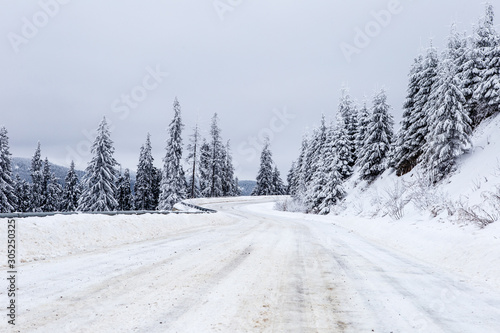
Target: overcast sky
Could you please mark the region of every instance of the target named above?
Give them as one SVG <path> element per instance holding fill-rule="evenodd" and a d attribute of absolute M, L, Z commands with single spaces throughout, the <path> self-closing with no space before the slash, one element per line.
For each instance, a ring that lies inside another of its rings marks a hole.
<path fill-rule="evenodd" d="M 385 87 L 398 126 L 407 83 L 407 74 L 414 57 L 434 39 L 434 45 L 443 50 L 452 22 L 456 22 L 459 30 L 468 32 L 484 11 L 483 1 L 389 0 L 380 1 L 324 0 L 303 1 L 287 0 L 187 0 L 153 1 L 123 0 L 101 1 L 54 0 L 34 1 L 0 0 L 0 74 L 0 122 L 9 132 L 11 152 L 15 157 L 32 157 L 38 140 L 42 146 L 42 155 L 55 163 L 66 165 L 72 160 L 83 170 L 91 157 L 88 150 L 94 131 L 104 115 L 112 125 L 112 138 L 115 143 L 115 158 L 124 166 L 136 170 L 140 146 L 144 143 L 147 132 L 151 133 L 155 165 L 160 166 L 167 136 L 166 129 L 173 115 L 172 104 L 176 95 L 181 105 L 184 124 L 184 144 L 197 121 L 207 138 L 211 117 L 216 111 L 219 115 L 223 139 L 230 140 L 239 179 L 254 179 L 259 165 L 260 138 L 271 135 L 273 156 L 284 177 L 292 161 L 297 157 L 302 135 L 317 124 L 322 114 L 334 119 L 342 83 L 349 86 L 352 96 L 360 103 L 365 95 L 370 99 L 375 90 Z M 491 1 L 499 14 L 500 3 Z"/>

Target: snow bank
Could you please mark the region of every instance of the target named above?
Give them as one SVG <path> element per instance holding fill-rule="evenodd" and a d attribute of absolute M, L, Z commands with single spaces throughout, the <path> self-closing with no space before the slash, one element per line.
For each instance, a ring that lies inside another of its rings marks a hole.
<path fill-rule="evenodd" d="M 96 251 L 121 245 L 147 240 L 164 238 L 180 232 L 201 228 L 209 228 L 213 226 L 231 224 L 235 219 L 221 214 L 172 214 L 164 215 L 154 214 L 109 216 L 101 215 L 80 214 L 76 215 L 57 215 L 49 217 L 33 217 L 16 219 L 18 248 L 18 261 L 27 262 L 58 257 L 85 252 Z M 7 219 L 0 219 L 0 233 L 6 240 L 6 233 Z M 2 247 L 0 256 L 5 258 L 6 247 Z M 6 262 L 1 262 L 0 266 L 5 266 Z"/>

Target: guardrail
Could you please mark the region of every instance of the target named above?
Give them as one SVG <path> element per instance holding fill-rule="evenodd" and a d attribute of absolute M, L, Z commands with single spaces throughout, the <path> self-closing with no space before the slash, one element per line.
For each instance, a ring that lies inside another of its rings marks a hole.
<path fill-rule="evenodd" d="M 119 211 L 96 211 L 82 212 L 78 211 L 72 212 L 36 212 L 14 213 L 1 213 L 0 218 L 14 218 L 37 217 L 44 217 L 58 215 L 81 215 L 85 214 L 100 215 L 107 215 L 111 216 L 120 215 L 132 215 L 155 214 L 162 214 L 166 215 L 171 214 L 197 214 L 216 213 L 216 210 L 209 209 L 191 204 L 182 202 L 179 203 L 188 207 L 193 208 L 199 210 L 198 212 L 178 211 L 150 210 Z"/>

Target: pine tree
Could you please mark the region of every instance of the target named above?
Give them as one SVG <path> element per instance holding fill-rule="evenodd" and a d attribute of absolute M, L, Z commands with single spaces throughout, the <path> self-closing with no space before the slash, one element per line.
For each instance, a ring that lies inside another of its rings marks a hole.
<path fill-rule="evenodd" d="M 117 163 L 113 156 L 114 152 L 113 142 L 111 139 L 105 116 L 97 129 L 97 135 L 91 150 L 93 156 L 86 169 L 83 184 L 83 190 L 78 203 L 78 211 L 115 211 L 119 203 L 116 200 L 116 188 L 115 183 L 117 175 L 117 171 L 115 167 Z"/>
<path fill-rule="evenodd" d="M 432 97 L 434 96 L 433 91 L 438 78 L 438 72 L 439 60 L 436 49 L 431 44 L 424 59 L 421 70 L 418 76 L 418 86 L 419 88 L 414 97 L 414 109 L 411 114 L 408 140 L 412 146 L 412 151 L 408 161 L 409 166 L 416 165 L 423 152 L 423 148 L 426 142 L 425 141 L 429 131 L 429 114 L 435 109 L 435 101 Z"/>
<path fill-rule="evenodd" d="M 417 163 L 418 156 L 421 154 L 422 146 L 421 138 L 416 131 L 420 129 L 421 124 L 417 127 L 412 128 L 413 124 L 418 115 L 422 116 L 423 110 L 416 107 L 416 99 L 419 94 L 421 74 L 423 67 L 423 58 L 420 54 L 414 61 L 409 74 L 409 82 L 407 90 L 407 96 L 403 107 L 404 109 L 401 122 L 401 127 L 396 136 L 394 159 L 393 162 L 397 171 L 397 175 L 400 176 L 412 170 Z M 412 137 L 417 138 L 417 141 L 411 139 Z"/>
<path fill-rule="evenodd" d="M 234 181 L 234 167 L 232 162 L 232 158 L 230 146 L 230 142 L 228 139 L 225 149 L 224 154 L 223 177 L 223 190 L 224 196 L 235 196 L 236 189 L 237 185 Z"/>
<path fill-rule="evenodd" d="M 343 124 L 345 132 L 345 137 L 344 142 L 347 146 L 346 147 L 349 154 L 347 158 L 349 166 L 352 170 L 356 162 L 357 158 L 356 147 L 357 125 L 357 111 L 355 106 L 350 96 L 347 88 L 342 88 L 338 114 L 340 116 L 342 121 L 341 124 Z"/>
<path fill-rule="evenodd" d="M 150 139 L 150 135 L 148 132 L 145 144 L 141 147 L 138 166 L 137 168 L 136 181 L 134 185 L 134 192 L 135 196 L 134 207 L 138 210 L 155 210 L 158 204 L 157 198 L 155 201 L 153 189 L 155 178 L 153 162 L 154 160 L 151 151 L 152 149 Z"/>
<path fill-rule="evenodd" d="M 305 156 L 302 167 L 303 179 L 304 185 L 309 189 L 312 179 L 312 177 L 316 171 L 318 167 L 317 163 L 315 163 L 321 153 L 321 148 L 324 144 L 326 140 L 326 134 L 327 130 L 325 117 L 326 116 L 322 115 L 320 126 L 313 131 L 312 138 L 309 140 Z M 347 151 L 350 148 L 346 146 Z"/>
<path fill-rule="evenodd" d="M 239 185 L 239 181 L 238 177 L 235 177 L 234 181 L 235 187 L 234 196 L 241 196 L 241 189 Z"/>
<path fill-rule="evenodd" d="M 295 195 L 297 187 L 297 178 L 295 174 L 296 168 L 296 161 L 293 161 L 291 166 L 288 172 L 287 177 L 287 193 L 291 195 Z"/>
<path fill-rule="evenodd" d="M 368 134 L 364 146 L 364 150 L 361 154 L 360 171 L 361 177 L 366 180 L 371 181 L 375 179 L 379 175 L 387 168 L 388 160 L 390 156 L 393 137 L 393 121 L 392 116 L 389 112 L 390 107 L 387 103 L 387 98 L 384 90 L 381 90 L 374 98 L 373 103 L 372 116 L 368 128 Z"/>
<path fill-rule="evenodd" d="M 181 119 L 181 107 L 176 97 L 173 104 L 174 116 L 169 126 L 169 138 L 167 141 L 166 154 L 163 160 L 164 163 L 162 175 L 161 189 L 158 208 L 160 210 L 171 210 L 175 204 L 186 198 L 186 191 L 187 185 L 183 168 L 181 164 L 182 158 L 182 137 L 181 137 L 183 125 Z"/>
<path fill-rule="evenodd" d="M 337 119 L 336 130 L 332 134 L 334 138 L 334 142 L 335 150 L 337 151 L 338 171 L 340 174 L 342 180 L 345 180 L 351 176 L 353 172 L 352 166 L 352 155 L 349 149 L 350 146 L 348 133 L 344 121 L 344 117 L 337 113 Z"/>
<path fill-rule="evenodd" d="M 199 170 L 199 163 L 200 155 L 199 157 L 200 141 L 200 136 L 198 128 L 198 125 L 196 125 L 190 137 L 190 141 L 187 147 L 188 155 L 186 159 L 190 166 L 190 168 L 188 171 L 188 198 L 195 198 L 200 197 Z"/>
<path fill-rule="evenodd" d="M 264 144 L 260 159 L 260 167 L 256 179 L 256 185 L 253 190 L 251 194 L 253 196 L 259 196 L 272 195 L 274 194 L 273 185 L 273 165 L 272 156 L 271 152 L 269 148 L 269 138 L 266 138 Z"/>
<path fill-rule="evenodd" d="M 359 111 L 357 115 L 357 122 L 356 145 L 356 152 L 358 153 L 363 150 L 363 147 L 366 136 L 367 127 L 369 122 L 370 116 L 367 106 L 366 102 L 363 102 L 363 104 Z"/>
<path fill-rule="evenodd" d="M 223 171 L 225 160 L 224 148 L 221 139 L 220 130 L 218 126 L 218 117 L 216 112 L 212 119 L 211 129 L 210 132 L 211 136 L 210 151 L 211 156 L 210 157 L 210 197 L 220 197 L 224 195 L 223 186 Z"/>
<path fill-rule="evenodd" d="M 294 197 L 299 199 L 303 197 L 307 191 L 306 182 L 306 178 L 305 176 L 308 172 L 306 164 L 306 156 L 309 144 L 309 140 L 307 136 L 304 136 L 302 140 L 300 153 L 298 158 L 296 162 L 295 169 L 293 173 L 294 178 L 292 183 L 293 187 L 290 189 L 291 193 Z"/>
<path fill-rule="evenodd" d="M 118 204 L 117 209 L 119 211 L 129 211 L 134 210 L 134 200 L 131 189 L 131 185 L 130 174 L 129 169 L 125 169 L 124 174 L 119 176 L 117 180 L 117 185 L 116 183 L 117 190 L 116 199 Z"/>
<path fill-rule="evenodd" d="M 63 190 L 56 177 L 51 171 L 49 162 L 47 157 L 44 162 L 42 174 L 43 174 L 42 189 L 43 198 L 42 209 L 43 212 L 49 212 L 58 211 L 60 206 L 61 198 Z"/>
<path fill-rule="evenodd" d="M 160 194 L 160 189 L 162 177 L 162 170 L 158 168 L 154 167 L 153 170 L 152 192 L 153 204 L 152 202 L 151 210 L 157 209 L 155 208 L 158 207 Z"/>
<path fill-rule="evenodd" d="M 30 207 L 31 197 L 30 186 L 25 180 L 20 178 L 19 174 L 16 175 L 14 182 L 14 192 L 17 199 L 17 203 L 16 210 L 18 212 L 30 212 Z"/>
<path fill-rule="evenodd" d="M 477 106 L 474 116 L 474 122 L 476 125 L 483 119 L 499 111 L 500 101 L 500 39 L 495 30 L 494 23 L 494 13 L 492 4 L 487 4 L 485 17 L 481 20 L 475 33 L 474 44 L 474 55 L 477 59 L 477 74 L 474 87 L 473 97 L 477 102 Z"/>
<path fill-rule="evenodd" d="M 203 197 L 211 197 L 211 184 L 212 180 L 211 173 L 212 175 L 211 158 L 211 151 L 210 146 L 204 138 L 200 150 L 200 168 L 199 166 L 200 174 L 200 195 Z"/>
<path fill-rule="evenodd" d="M 76 211 L 78 206 L 78 200 L 81 194 L 81 190 L 79 184 L 79 180 L 76 174 L 74 162 L 72 161 L 69 169 L 67 174 L 65 178 L 65 183 L 63 191 L 61 210 L 64 211 Z"/>
<path fill-rule="evenodd" d="M 31 197 L 30 210 L 33 212 L 42 212 L 42 206 L 45 199 L 43 195 L 43 188 L 44 178 L 42 169 L 41 150 L 40 142 L 38 142 L 37 148 L 32 158 L 30 171 L 32 183 L 31 188 Z"/>
<path fill-rule="evenodd" d="M 8 133 L 5 127 L 1 127 L 0 130 L 0 213 L 9 213 L 15 210 L 17 205 L 17 198 L 15 194 L 14 187 L 14 183 L 12 179 L 11 155 L 9 149 Z"/>
<path fill-rule="evenodd" d="M 464 108 L 466 101 L 460 89 L 460 81 L 456 74 L 456 67 L 451 59 L 447 59 L 440 67 L 440 74 L 435 93 L 436 103 L 437 108 L 430 118 L 431 128 L 427 138 L 423 158 L 424 167 L 429 177 L 432 182 L 439 181 L 453 170 L 455 159 L 466 151 L 471 145 L 470 137 L 472 129 L 470 125 L 471 121 Z"/>
<path fill-rule="evenodd" d="M 277 167 L 275 165 L 272 176 L 272 180 L 273 194 L 276 195 L 285 195 L 287 191 L 282 179 L 279 171 Z"/>

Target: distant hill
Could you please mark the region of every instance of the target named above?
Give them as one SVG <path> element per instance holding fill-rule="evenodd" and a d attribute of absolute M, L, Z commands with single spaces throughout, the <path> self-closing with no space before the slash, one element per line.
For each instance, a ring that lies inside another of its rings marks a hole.
<path fill-rule="evenodd" d="M 31 164 L 31 159 L 27 158 L 13 157 L 12 160 L 12 169 L 13 175 L 19 174 L 20 178 L 26 180 L 27 182 L 31 182 L 30 170 Z M 51 170 L 59 180 L 62 185 L 69 169 L 70 168 L 54 164 L 49 162 Z M 85 172 L 80 170 L 75 170 L 76 174 L 80 180 L 83 176 Z"/>
<path fill-rule="evenodd" d="M 31 182 L 30 170 L 31 164 L 31 159 L 27 158 L 13 157 L 12 160 L 12 169 L 13 175 L 19 174 L 20 178 L 26 180 L 27 182 Z M 61 185 L 64 185 L 64 180 L 69 169 L 70 168 L 54 164 L 49 161 L 51 172 L 53 172 L 58 179 Z M 135 172 L 131 171 L 130 173 L 131 179 L 131 185 L 133 189 L 135 182 Z M 81 180 L 84 175 L 84 171 L 79 170 L 75 170 L 78 177 Z"/>
<path fill-rule="evenodd" d="M 250 180 L 240 180 L 238 184 L 240 188 L 242 197 L 243 196 L 250 196 L 252 191 L 254 188 L 256 184 L 256 181 Z"/>

